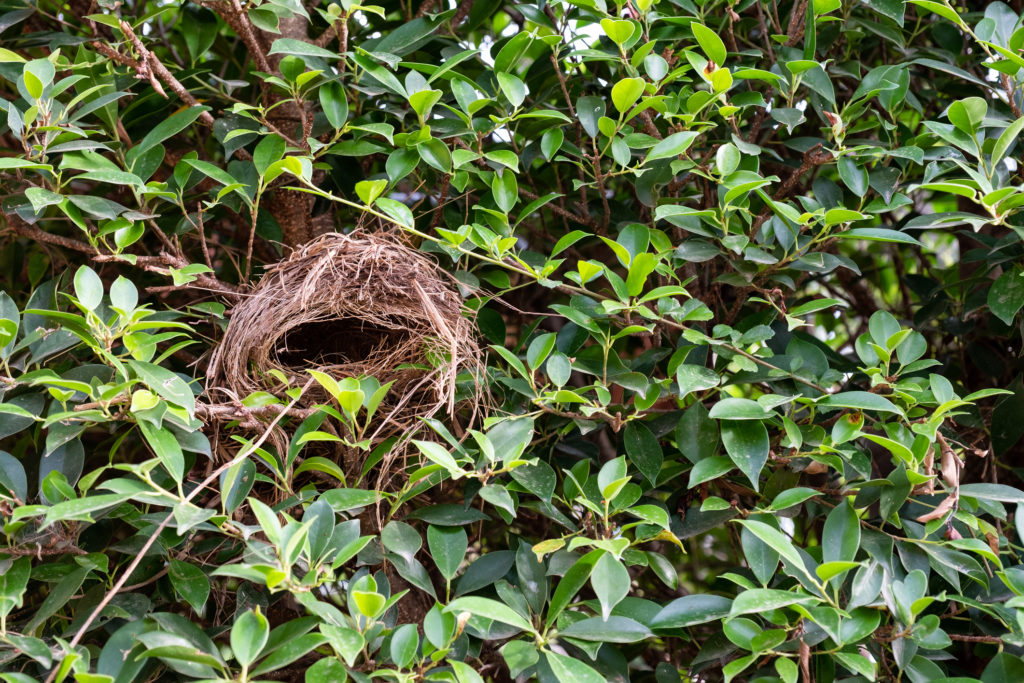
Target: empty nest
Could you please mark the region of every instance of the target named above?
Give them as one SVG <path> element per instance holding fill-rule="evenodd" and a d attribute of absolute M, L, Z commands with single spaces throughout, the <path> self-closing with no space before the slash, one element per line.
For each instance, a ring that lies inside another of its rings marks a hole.
<path fill-rule="evenodd" d="M 285 387 L 271 370 L 282 372 L 292 386 L 304 386 L 310 378 L 308 370 L 320 370 L 339 380 L 349 377 L 373 376 L 382 384 L 395 381 L 376 415 L 371 438 L 382 438 L 416 429 L 420 417 L 429 417 L 444 407 L 454 417 L 457 374 L 478 364 L 479 352 L 470 320 L 465 317 L 461 300 L 449 277 L 421 252 L 397 242 L 390 234 L 327 233 L 298 249 L 290 257 L 270 267 L 251 293 L 233 309 L 225 335 L 211 359 L 208 388 L 213 399 L 226 398 L 233 403 L 258 390 L 280 395 Z M 301 402 L 306 405 L 328 400 L 329 395 L 315 382 L 308 387 Z"/>

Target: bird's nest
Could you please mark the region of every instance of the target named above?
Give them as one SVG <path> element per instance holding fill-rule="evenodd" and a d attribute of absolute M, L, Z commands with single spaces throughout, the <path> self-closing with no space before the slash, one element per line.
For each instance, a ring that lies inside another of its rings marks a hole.
<path fill-rule="evenodd" d="M 207 386 L 214 401 L 224 398 L 236 402 L 258 390 L 280 395 L 287 385 L 304 386 L 310 378 L 308 370 L 319 370 L 339 379 L 373 376 L 381 383 L 394 382 L 377 412 L 371 438 L 403 434 L 444 407 L 454 417 L 458 374 L 478 367 L 480 353 L 470 320 L 464 314 L 461 298 L 449 277 L 422 253 L 403 244 L 387 233 L 328 233 L 301 247 L 280 263 L 270 266 L 253 291 L 234 307 L 223 339 L 212 356 Z M 303 396 L 305 406 L 330 399 L 318 384 L 310 384 Z"/>

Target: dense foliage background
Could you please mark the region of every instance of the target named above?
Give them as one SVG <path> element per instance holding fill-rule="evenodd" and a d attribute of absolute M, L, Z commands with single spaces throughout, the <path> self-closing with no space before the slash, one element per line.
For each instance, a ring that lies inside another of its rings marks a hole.
<path fill-rule="evenodd" d="M 1024 427 L 1020 310 L 1024 305 L 1024 228 L 1019 135 L 1024 126 L 1024 36 L 1020 2 L 953 4 L 948 0 L 626 0 L 301 3 L 296 0 L 201 0 L 195 3 L 2 0 L 0 17 L 0 184 L 4 232 L 0 263 L 0 680 L 23 681 L 559 681 L 1024 681 L 1024 527 L 1019 457 Z M 458 378 L 458 402 L 388 439 L 374 438 L 390 385 L 326 374 L 313 356 L 303 377 L 271 377 L 267 391 L 231 397 L 206 382 L 209 360 L 237 305 L 270 265 L 320 234 L 356 230 L 416 247 L 453 275 L 487 356 Z"/>

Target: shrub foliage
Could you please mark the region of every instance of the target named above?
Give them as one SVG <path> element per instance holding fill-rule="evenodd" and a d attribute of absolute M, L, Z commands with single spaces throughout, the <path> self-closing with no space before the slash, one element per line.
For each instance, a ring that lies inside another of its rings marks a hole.
<path fill-rule="evenodd" d="M 0 678 L 4 681 L 501 681 L 977 681 L 1024 681 L 1024 526 L 1018 464 L 1024 425 L 1020 311 L 1024 304 L 1021 157 L 1024 28 L 1017 11 L 999 1 L 965 8 L 947 0 L 636 0 L 328 2 L 209 0 L 195 2 L 4 0 L 0 14 L 0 168 L 5 234 L 0 262 Z M 331 371 L 333 355 L 387 352 L 393 334 L 330 319 L 275 350 L 289 358 L 265 372 L 258 391 L 242 396 L 208 380 L 209 361 L 232 316 L 270 265 L 331 230 L 415 247 L 450 276 L 485 355 L 457 365 L 449 356 L 467 354 L 440 333 L 393 372 L 449 374 L 444 406 L 385 425 L 416 387 Z"/>

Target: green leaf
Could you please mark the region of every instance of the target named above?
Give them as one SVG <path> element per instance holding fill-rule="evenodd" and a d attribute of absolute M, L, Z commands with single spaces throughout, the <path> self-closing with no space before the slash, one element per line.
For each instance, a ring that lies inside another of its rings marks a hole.
<path fill-rule="evenodd" d="M 794 592 L 772 589 L 750 589 L 740 593 L 733 602 L 730 611 L 730 616 L 734 616 L 752 613 L 766 613 L 793 604 L 802 604 L 816 600 L 811 596 Z"/>
<path fill-rule="evenodd" d="M 194 416 L 195 406 L 195 397 L 188 385 L 181 377 L 162 367 L 154 364 L 136 360 L 128 360 L 127 362 L 143 382 L 164 399 L 184 409 L 190 417 Z"/>
<path fill-rule="evenodd" d="M 822 539 L 823 560 L 827 562 L 844 561 L 849 562 L 854 560 L 859 549 L 861 536 L 860 522 L 849 497 L 840 503 L 830 512 L 825 521 Z"/>
<path fill-rule="evenodd" d="M 633 619 L 621 616 L 610 616 L 607 620 L 597 617 L 589 618 L 574 622 L 567 627 L 559 631 L 559 635 L 594 642 L 623 643 L 639 642 L 653 635 L 648 627 Z"/>
<path fill-rule="evenodd" d="M 803 567 L 802 558 L 790 539 L 781 532 L 763 522 L 747 519 L 749 520 L 738 520 L 738 522 L 748 528 L 752 533 L 763 541 L 789 562 L 798 567 Z"/>
<path fill-rule="evenodd" d="M 541 150 L 545 158 L 549 161 L 553 159 L 564 143 L 564 133 L 561 128 L 553 128 L 545 131 L 541 139 Z M 560 251 L 557 247 L 550 253 L 553 257 Z M 568 234 L 560 239 L 559 245 L 570 236 Z"/>
<path fill-rule="evenodd" d="M 286 143 L 284 139 L 278 135 L 271 134 L 263 137 L 253 152 L 253 162 L 259 175 L 264 176 L 271 165 L 282 158 L 286 149 Z"/>
<path fill-rule="evenodd" d="M 427 529 L 427 541 L 430 554 L 443 577 L 449 581 L 455 576 L 465 557 L 468 547 L 468 536 L 463 527 L 440 527 L 429 525 Z"/>
<path fill-rule="evenodd" d="M 824 581 L 828 581 L 837 576 L 845 573 L 852 569 L 860 567 L 861 563 L 849 561 L 833 561 L 829 562 L 824 562 L 814 570 L 819 579 Z"/>
<path fill-rule="evenodd" d="M 517 173 L 519 172 L 519 158 L 515 153 L 510 150 L 496 150 L 484 153 L 484 156 L 488 160 L 493 161 L 506 167 Z"/>
<path fill-rule="evenodd" d="M 1004 129 L 1003 133 L 1000 135 L 992 149 L 991 156 L 991 162 L 993 167 L 997 165 L 1005 156 L 1024 128 L 1024 116 L 1016 120 Z"/>
<path fill-rule="evenodd" d="M 859 197 L 864 197 L 869 187 L 869 179 L 867 171 L 863 166 L 859 166 L 855 160 L 847 155 L 839 159 L 838 164 L 838 169 L 840 177 L 843 182 L 853 193 Z"/>
<path fill-rule="evenodd" d="M 1012 325 L 1017 313 L 1024 307 L 1024 270 L 1013 268 L 1002 273 L 990 287 L 988 293 L 987 302 L 992 313 L 1007 325 Z"/>
<path fill-rule="evenodd" d="M 837 208 L 826 211 L 824 218 L 824 226 L 829 227 L 840 224 L 862 220 L 868 217 L 859 212 L 847 209 Z"/>
<path fill-rule="evenodd" d="M 135 174 L 119 170 L 107 169 L 100 169 L 98 170 L 88 171 L 79 175 L 74 178 L 76 180 L 86 180 L 117 185 L 132 186 L 141 189 L 144 185 L 141 178 Z"/>
<path fill-rule="evenodd" d="M 727 420 L 721 423 L 721 435 L 723 444 L 730 458 L 736 465 L 749 479 L 755 491 L 759 490 L 759 480 L 760 474 L 767 461 L 770 449 L 770 443 L 767 431 L 763 422 L 740 420 Z"/>
<path fill-rule="evenodd" d="M 408 98 L 411 107 L 421 120 L 428 118 L 433 108 L 440 99 L 442 95 L 441 90 L 423 90 L 410 94 Z"/>
<path fill-rule="evenodd" d="M 626 283 L 627 294 L 632 297 L 640 295 L 643 290 L 646 283 L 647 279 L 657 266 L 659 262 L 658 257 L 648 252 L 638 254 L 633 258 L 629 268 Z"/>
<path fill-rule="evenodd" d="M 742 155 L 736 145 L 730 142 L 720 146 L 716 153 L 716 164 L 719 174 L 726 176 L 735 171 L 738 167 L 742 159 Z"/>
<path fill-rule="evenodd" d="M 335 512 L 344 512 L 354 509 L 371 505 L 377 502 L 380 495 L 377 491 L 346 488 L 332 489 L 321 495 L 321 499 L 327 502 Z"/>
<path fill-rule="evenodd" d="M 667 512 L 663 509 L 655 505 L 637 505 L 626 509 L 626 512 L 642 519 L 650 523 L 661 527 L 666 530 L 670 528 L 670 520 Z"/>
<path fill-rule="evenodd" d="M 445 447 L 435 442 L 415 440 L 414 443 L 423 455 L 431 461 L 441 466 L 448 471 L 452 478 L 457 479 L 465 475 L 465 471 L 460 466 L 453 456 L 448 451 Z"/>
<path fill-rule="evenodd" d="M 686 152 L 690 147 L 699 135 L 699 133 L 691 131 L 683 131 L 670 135 L 657 143 L 648 153 L 646 159 L 647 162 L 665 158 L 674 158 Z"/>
<path fill-rule="evenodd" d="M 239 183 L 237 179 L 216 165 L 196 159 L 185 158 L 181 161 L 187 164 L 224 186 L 232 188 L 246 203 L 249 203 L 249 198 L 244 191 L 244 185 Z"/>
<path fill-rule="evenodd" d="M 607 19 L 601 19 L 600 24 L 606 35 L 615 43 L 621 46 L 632 37 L 635 29 L 634 23 L 628 20 Z"/>
<path fill-rule="evenodd" d="M 837 305 L 844 305 L 840 300 L 828 298 L 817 299 L 792 308 L 788 310 L 788 314 L 795 317 L 817 312 Z"/>
<path fill-rule="evenodd" d="M 6 616 L 14 609 L 22 607 L 24 595 L 30 577 L 32 561 L 30 557 L 21 557 L 10 561 L 6 568 L 0 571 L 0 615 Z"/>
<path fill-rule="evenodd" d="M 406 668 L 411 663 L 415 656 L 419 645 L 419 637 L 416 625 L 407 623 L 402 625 L 397 628 L 392 636 L 390 646 L 390 655 L 393 662 L 400 668 Z"/>
<path fill-rule="evenodd" d="M 204 106 L 193 106 L 176 113 L 155 125 L 131 151 L 138 158 L 144 152 L 158 145 L 189 127 L 205 112 L 210 111 L 210 107 Z"/>
<path fill-rule="evenodd" d="M 960 486 L 960 495 L 984 500 L 988 500 L 1009 503 L 1024 503 L 1024 492 L 1018 489 L 1002 484 L 978 483 L 969 483 Z"/>
<path fill-rule="evenodd" d="M 566 572 L 555 588 L 551 598 L 549 607 L 546 617 L 546 626 L 553 624 L 558 617 L 588 580 L 595 564 L 606 552 L 602 550 L 592 550 L 574 563 Z"/>
<path fill-rule="evenodd" d="M 171 582 L 175 589 L 193 608 L 198 614 L 202 614 L 206 602 L 210 592 L 210 582 L 205 573 L 196 566 L 173 558 L 169 564 L 168 569 Z"/>
<path fill-rule="evenodd" d="M 563 387 L 570 378 L 572 370 L 571 362 L 566 355 L 558 351 L 554 351 L 547 360 L 545 367 L 545 371 L 552 383 L 558 387 Z"/>
<path fill-rule="evenodd" d="M 717 452 L 719 439 L 719 423 L 709 417 L 709 413 L 702 403 L 696 402 L 683 413 L 676 426 L 675 435 L 677 446 L 687 459 L 695 463 L 712 456 Z"/>
<path fill-rule="evenodd" d="M 347 671 L 344 664 L 336 659 L 326 658 L 322 658 L 313 663 L 305 672 L 305 679 L 306 683 L 335 683 L 347 680 Z"/>
<path fill-rule="evenodd" d="M 530 633 L 536 633 L 528 621 L 503 603 L 487 598 L 471 596 L 456 598 L 443 610 L 457 615 L 462 612 L 467 612 L 473 615 L 494 621 L 500 622 Z"/>
<path fill-rule="evenodd" d="M 515 503 L 505 487 L 498 484 L 489 484 L 482 487 L 478 493 L 484 500 L 498 508 L 506 511 L 512 517 L 516 515 Z"/>
<path fill-rule="evenodd" d="M 639 99 L 643 94 L 645 86 L 644 80 L 640 78 L 625 78 L 620 80 L 612 87 L 611 94 L 612 101 L 617 110 L 624 113 L 630 109 Z"/>
<path fill-rule="evenodd" d="M 139 420 L 138 425 L 145 439 L 176 483 L 180 484 L 184 481 L 185 467 L 184 454 L 174 434 L 164 427 L 156 427 L 146 420 Z"/>
<path fill-rule="evenodd" d="M 650 623 L 651 628 L 658 629 L 673 629 L 684 628 L 721 619 L 729 615 L 733 601 L 728 598 L 710 594 L 694 594 L 675 599 L 663 607 Z"/>
<path fill-rule="evenodd" d="M 713 480 L 729 472 L 735 467 L 735 463 L 729 458 L 722 456 L 707 456 L 695 463 L 690 473 L 689 480 L 690 489 L 702 483 Z"/>
<path fill-rule="evenodd" d="M 345 87 L 340 81 L 331 81 L 321 85 L 318 91 L 318 97 L 324 113 L 328 121 L 335 130 L 340 130 L 348 120 L 349 109 Z"/>
<path fill-rule="evenodd" d="M 360 614 L 368 618 L 373 619 L 380 615 L 385 609 L 387 598 L 379 593 L 367 591 L 352 590 L 352 598 Z"/>
<path fill-rule="evenodd" d="M 509 170 L 495 174 L 491 183 L 491 187 L 495 202 L 500 210 L 505 213 L 509 213 L 518 201 L 518 185 L 515 174 Z"/>
<path fill-rule="evenodd" d="M 721 381 L 719 375 L 709 368 L 685 363 L 679 365 L 676 370 L 676 378 L 679 395 L 682 398 L 693 392 L 702 391 L 716 387 Z"/>
<path fill-rule="evenodd" d="M 600 603 L 602 611 L 602 618 L 607 620 L 613 608 L 629 594 L 631 578 L 625 566 L 610 553 L 606 553 L 599 558 L 592 571 L 590 577 L 591 584 Z"/>
<path fill-rule="evenodd" d="M 388 181 L 381 179 L 370 181 L 361 181 L 355 184 L 355 190 L 358 197 L 367 205 L 372 205 L 375 201 L 384 191 L 387 187 Z"/>
<path fill-rule="evenodd" d="M 820 401 L 818 405 L 868 411 L 893 413 L 901 416 L 904 412 L 886 398 L 877 394 L 863 391 L 849 391 L 827 396 Z"/>
<path fill-rule="evenodd" d="M 800 487 L 799 488 L 789 489 L 778 494 L 772 502 L 770 508 L 776 510 L 783 510 L 803 502 L 819 494 L 818 490 Z"/>
<path fill-rule="evenodd" d="M 981 683 L 1000 683 L 1019 680 L 1024 676 L 1024 660 L 1007 652 L 999 652 L 989 661 L 981 675 Z"/>
<path fill-rule="evenodd" d="M 41 169 L 52 170 L 52 166 L 48 164 L 42 164 L 25 159 L 14 157 L 2 157 L 0 160 L 0 170 L 27 169 Z"/>
<path fill-rule="evenodd" d="M 110 299 L 113 306 L 127 313 L 131 313 L 136 307 L 138 303 L 138 291 L 135 285 L 129 280 L 123 276 L 119 276 L 110 287 Z"/>
<path fill-rule="evenodd" d="M 42 524 L 44 528 L 57 521 L 92 521 L 92 514 L 112 507 L 121 504 L 130 498 L 132 494 L 115 493 L 111 494 L 92 495 L 65 501 L 49 506 L 44 517 Z"/>
<path fill-rule="evenodd" d="M 725 46 L 718 34 L 701 24 L 694 22 L 689 25 L 696 40 L 710 61 L 717 66 L 723 66 L 727 57 L 727 51 Z"/>
<path fill-rule="evenodd" d="M 623 456 L 607 461 L 601 468 L 597 476 L 598 489 L 604 499 L 608 501 L 613 500 L 630 478 L 627 473 L 626 458 Z"/>
<path fill-rule="evenodd" d="M 628 458 L 652 484 L 656 483 L 663 464 L 664 457 L 662 449 L 658 440 L 645 424 L 632 420 L 625 428 L 623 439 Z"/>
<path fill-rule="evenodd" d="M 592 138 L 598 136 L 598 122 L 605 112 L 605 103 L 601 98 L 592 96 L 586 96 L 578 99 L 576 107 L 578 118 L 586 133 Z"/>
<path fill-rule="evenodd" d="M 896 230 L 881 228 L 855 228 L 839 233 L 834 236 L 841 239 L 854 239 L 908 244 L 921 246 L 921 242 L 907 233 Z"/>
<path fill-rule="evenodd" d="M 259 665 L 252 670 L 252 676 L 258 676 L 264 673 L 281 669 L 301 658 L 316 648 L 327 642 L 327 638 L 321 634 L 309 633 L 290 638 L 274 647 L 273 641 L 276 629 L 270 633 L 271 643 L 268 643 L 267 650 L 272 652 L 261 660 Z"/>
<path fill-rule="evenodd" d="M 422 540 L 418 531 L 408 524 L 393 519 L 380 531 L 380 539 L 384 548 L 404 558 L 407 562 L 411 562 L 422 545 Z"/>
<path fill-rule="evenodd" d="M 962 132 L 972 137 L 978 129 L 988 112 L 988 105 L 985 99 L 978 97 L 969 97 L 952 103 L 948 108 L 946 114 L 951 123 Z"/>
<path fill-rule="evenodd" d="M 230 645 L 236 659 L 241 665 L 247 667 L 255 661 L 264 647 L 269 636 L 269 626 L 267 618 L 257 609 L 246 611 L 237 618 L 230 632 Z"/>
<path fill-rule="evenodd" d="M 552 652 L 545 652 L 544 654 L 551 669 L 559 683 L 606 683 L 606 678 L 581 660 Z"/>
<path fill-rule="evenodd" d="M 489 516 L 479 510 L 469 509 L 460 504 L 440 504 L 421 507 L 409 513 L 408 518 L 421 520 L 431 524 L 442 526 L 462 526 L 476 522 L 491 520 Z"/>
<path fill-rule="evenodd" d="M 31 618 L 21 631 L 25 633 L 30 633 L 56 613 L 60 609 L 78 592 L 87 577 L 94 569 L 88 567 L 76 567 L 65 575 L 54 585 L 50 587 L 46 597 L 42 604 L 36 608 Z"/>
<path fill-rule="evenodd" d="M 83 265 L 78 268 L 74 277 L 74 287 L 76 296 L 80 303 L 87 309 L 91 311 L 96 309 L 102 301 L 104 293 L 104 287 L 102 282 L 96 272 L 86 265 Z"/>
<path fill-rule="evenodd" d="M 269 55 L 281 54 L 288 55 L 316 57 L 334 62 L 340 59 L 340 55 L 315 45 L 308 41 L 289 38 L 278 38 L 272 43 Z"/>
<path fill-rule="evenodd" d="M 778 567 L 780 557 L 778 553 L 744 527 L 741 531 L 741 546 L 749 567 L 759 581 L 766 586 L 772 580 Z"/>
<path fill-rule="evenodd" d="M 900 27 L 904 26 L 905 4 L 905 0 L 869 0 L 867 5 L 875 11 L 897 22 Z"/>
<path fill-rule="evenodd" d="M 422 159 L 429 165 L 436 169 L 445 173 L 450 172 L 452 165 L 452 160 L 450 150 L 444 142 L 436 138 L 431 138 L 425 142 L 418 144 L 416 149 Z M 382 198 L 377 201 L 380 204 L 385 201 L 395 201 Z M 411 221 L 407 225 L 412 226 Z"/>
<path fill-rule="evenodd" d="M 498 72 L 496 75 L 501 91 L 514 107 L 520 107 L 524 102 L 528 93 L 528 89 L 522 80 L 516 76 L 505 72 Z"/>
<path fill-rule="evenodd" d="M 354 666 L 365 644 L 365 639 L 360 632 L 350 628 L 341 627 L 327 623 L 321 623 L 319 629 L 327 638 L 331 646 L 345 661 L 350 666 Z"/>
<path fill-rule="evenodd" d="M 727 420 L 761 420 L 771 417 L 772 413 L 768 411 L 757 401 L 743 398 L 726 398 L 717 402 L 712 408 L 709 415 L 712 419 Z"/>
<path fill-rule="evenodd" d="M 774 665 L 783 683 L 797 683 L 799 678 L 799 670 L 798 666 L 793 660 L 780 657 L 775 660 Z M 902 0 L 898 0 L 900 1 L 902 5 Z"/>

